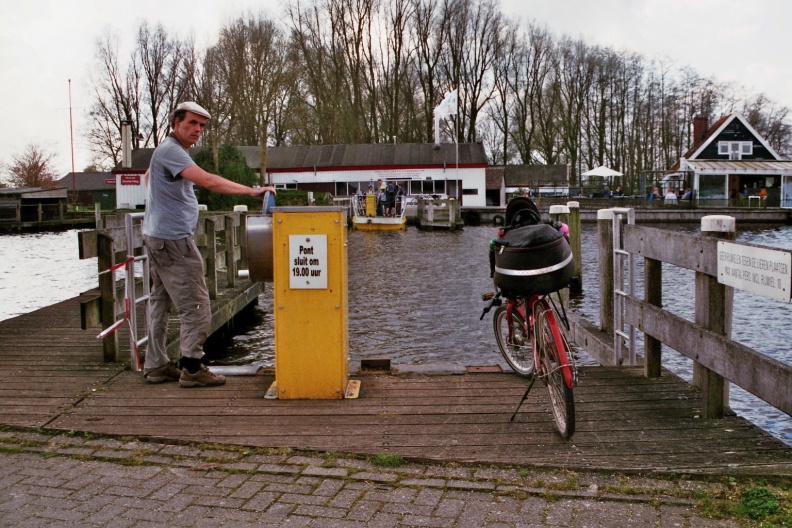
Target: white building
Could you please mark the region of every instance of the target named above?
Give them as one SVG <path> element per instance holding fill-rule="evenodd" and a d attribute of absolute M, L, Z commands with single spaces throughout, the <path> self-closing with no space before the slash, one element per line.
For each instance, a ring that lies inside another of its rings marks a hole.
<path fill-rule="evenodd" d="M 479 143 L 451 144 L 389 144 L 288 146 L 267 148 L 265 173 L 262 180 L 279 188 L 296 189 L 318 193 L 329 193 L 336 197 L 352 196 L 359 190 L 365 192 L 370 184 L 375 186 L 378 180 L 401 183 L 408 195 L 444 195 L 462 200 L 462 206 L 480 207 L 486 205 L 485 188 L 485 173 L 488 161 L 483 145 Z M 145 189 L 143 175 L 147 169 L 154 149 L 138 149 L 131 153 L 130 168 L 115 168 L 118 208 L 141 208 L 145 201 Z M 261 173 L 261 149 L 257 146 L 238 146 L 250 167 Z M 191 153 L 197 152 L 198 148 L 192 148 Z"/>

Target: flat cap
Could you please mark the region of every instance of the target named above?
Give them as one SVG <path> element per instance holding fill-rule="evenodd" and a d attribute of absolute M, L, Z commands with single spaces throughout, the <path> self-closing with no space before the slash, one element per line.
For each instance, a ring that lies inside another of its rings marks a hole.
<path fill-rule="evenodd" d="M 211 120 L 211 116 L 208 111 L 193 101 L 181 102 L 176 108 L 175 111 L 186 110 Z"/>

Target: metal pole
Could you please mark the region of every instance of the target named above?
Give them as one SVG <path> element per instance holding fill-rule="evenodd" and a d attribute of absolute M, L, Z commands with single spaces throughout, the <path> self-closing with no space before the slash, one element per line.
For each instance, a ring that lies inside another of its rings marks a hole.
<path fill-rule="evenodd" d="M 458 122 L 459 118 L 457 113 L 455 120 L 455 132 L 456 154 L 456 185 L 458 191 L 460 183 L 459 176 L 459 151 Z M 459 198 L 461 199 L 461 195 Z"/>
<path fill-rule="evenodd" d="M 68 82 L 69 90 L 69 107 L 70 125 L 71 147 L 71 158 L 72 180 L 72 199 L 73 203 L 76 203 L 76 193 L 74 153 L 73 129 L 72 108 L 71 85 L 71 81 L 69 78 Z"/>

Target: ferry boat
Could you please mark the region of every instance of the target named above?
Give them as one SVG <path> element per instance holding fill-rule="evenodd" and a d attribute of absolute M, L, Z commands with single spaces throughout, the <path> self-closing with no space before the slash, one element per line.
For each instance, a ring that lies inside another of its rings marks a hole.
<path fill-rule="evenodd" d="M 363 231 L 391 231 L 406 230 L 406 217 L 405 215 L 406 207 L 410 198 L 406 196 L 397 196 L 394 214 L 386 216 L 382 214 L 378 214 L 375 194 L 369 192 L 368 194 L 355 196 L 353 205 L 354 213 L 352 219 L 352 228 Z"/>

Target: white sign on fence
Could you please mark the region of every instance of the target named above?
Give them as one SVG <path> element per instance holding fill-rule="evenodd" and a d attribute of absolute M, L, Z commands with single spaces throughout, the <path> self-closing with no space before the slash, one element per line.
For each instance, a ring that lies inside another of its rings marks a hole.
<path fill-rule="evenodd" d="M 328 279 L 327 235 L 289 235 L 290 283 L 290 289 L 327 289 Z"/>
<path fill-rule="evenodd" d="M 718 253 L 718 283 L 754 293 L 758 295 L 786 302 L 790 302 L 792 298 L 792 253 L 785 251 L 749 246 L 728 242 L 719 241 L 717 249 Z"/>

